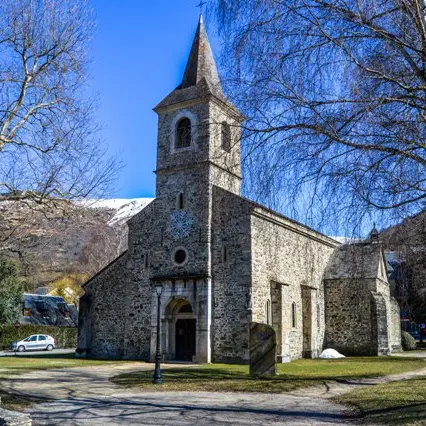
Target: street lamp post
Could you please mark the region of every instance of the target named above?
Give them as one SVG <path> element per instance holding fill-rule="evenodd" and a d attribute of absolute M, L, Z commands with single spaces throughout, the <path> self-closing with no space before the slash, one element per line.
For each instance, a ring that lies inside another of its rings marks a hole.
<path fill-rule="evenodd" d="M 161 374 L 160 359 L 161 361 L 160 346 L 160 316 L 161 296 L 163 288 L 161 284 L 155 286 L 157 297 L 157 330 L 156 349 L 155 364 L 155 368 L 153 378 L 153 384 L 161 384 L 163 383 Z"/>

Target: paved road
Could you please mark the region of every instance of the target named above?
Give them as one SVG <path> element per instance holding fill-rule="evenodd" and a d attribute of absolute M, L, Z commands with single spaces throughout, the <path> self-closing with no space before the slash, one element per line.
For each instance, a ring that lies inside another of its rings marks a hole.
<path fill-rule="evenodd" d="M 46 355 L 46 351 L 28 351 L 22 352 L 4 351 L 0 351 L 0 357 L 15 356 L 23 356 Z M 75 353 L 75 349 L 56 349 L 47 353 L 58 355 L 70 354 L 74 354 Z"/>
<path fill-rule="evenodd" d="M 44 371 L 35 371 L 0 382 L 1 388 L 7 391 L 37 397 L 40 403 L 27 410 L 33 416 L 33 425 L 56 425 L 67 426 L 90 425 L 163 425 L 171 426 L 190 425 L 293 425 L 353 425 L 356 420 L 346 408 L 331 401 L 330 397 L 364 386 L 426 374 L 426 369 L 387 377 L 346 382 L 333 382 L 316 387 L 283 394 L 180 392 L 140 392 L 136 389 L 126 390 L 112 383 L 108 379 L 117 374 L 138 370 L 153 370 L 152 364 L 130 362 L 123 364 L 78 368 L 69 368 Z M 173 368 L 177 365 L 165 365 L 164 368 Z"/>
<path fill-rule="evenodd" d="M 104 366 L 58 369 L 41 372 L 36 371 L 1 382 L 2 389 L 38 398 L 40 403 L 27 410 L 33 416 L 33 425 L 59 425 L 63 426 L 86 425 L 171 425 L 175 426 L 186 425 L 279 425 L 283 424 L 302 425 L 352 424 L 346 408 L 320 397 L 311 397 L 308 392 L 306 395 L 238 393 L 178 392 L 138 392 L 137 389 L 129 391 L 112 383 L 108 379 L 113 376 L 128 371 L 153 369 L 153 364 L 137 363 L 128 363 Z M 173 368 L 177 365 L 164 365 L 165 368 Z"/>
<path fill-rule="evenodd" d="M 193 392 L 168 393 L 123 393 L 107 397 L 79 398 L 58 401 L 54 403 L 38 405 L 30 411 L 34 425 L 164 425 L 170 426 L 189 425 L 302 425 L 346 425 L 351 423 L 344 408 L 325 400 L 287 395 L 249 394 Z"/>

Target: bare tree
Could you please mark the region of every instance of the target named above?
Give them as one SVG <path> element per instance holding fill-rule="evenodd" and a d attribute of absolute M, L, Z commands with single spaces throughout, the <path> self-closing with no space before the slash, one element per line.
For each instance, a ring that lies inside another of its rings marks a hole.
<path fill-rule="evenodd" d="M 363 228 L 363 221 L 379 215 L 384 223 L 423 210 L 426 199 L 426 41 L 425 3 L 421 0 L 215 0 L 214 10 L 224 42 L 225 83 L 232 98 L 246 116 L 244 152 L 247 170 L 246 191 L 257 194 L 258 200 L 286 209 L 293 216 L 330 232 L 337 232 L 350 224 L 357 233 Z"/>
<path fill-rule="evenodd" d="M 15 199 L 27 200 L 33 205 L 51 204 L 59 200 L 101 195 L 114 179 L 117 166 L 115 160 L 108 158 L 98 138 L 98 129 L 93 119 L 94 103 L 88 99 L 86 84 L 88 59 L 87 47 L 94 25 L 92 10 L 88 0 L 1 0 L 0 5 L 0 188 L 1 199 Z M 58 203 L 63 207 L 67 204 Z"/>
<path fill-rule="evenodd" d="M 394 293 L 398 300 L 401 308 L 408 317 L 411 322 L 418 324 L 426 324 L 426 214 L 422 213 L 404 220 L 401 224 L 390 228 L 383 232 L 381 236 L 383 242 L 388 249 L 393 251 L 391 259 L 391 263 L 393 267 L 392 278 L 395 285 Z"/>

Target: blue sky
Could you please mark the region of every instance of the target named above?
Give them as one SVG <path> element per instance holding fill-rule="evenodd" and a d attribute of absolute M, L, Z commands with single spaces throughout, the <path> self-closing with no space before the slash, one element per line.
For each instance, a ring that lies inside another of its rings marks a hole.
<path fill-rule="evenodd" d="M 152 197 L 155 191 L 155 171 L 157 131 L 157 116 L 151 109 L 180 83 L 198 21 L 199 10 L 195 6 L 198 0 L 167 0 L 152 2 L 141 0 L 92 0 L 96 11 L 97 29 L 90 51 L 93 62 L 91 69 L 91 87 L 99 96 L 100 106 L 97 117 L 103 127 L 101 136 L 108 146 L 111 153 L 117 153 L 124 163 L 124 167 L 114 189 L 106 196 L 119 198 Z M 220 45 L 214 30 L 207 23 L 207 27 L 216 59 L 219 53 Z"/>

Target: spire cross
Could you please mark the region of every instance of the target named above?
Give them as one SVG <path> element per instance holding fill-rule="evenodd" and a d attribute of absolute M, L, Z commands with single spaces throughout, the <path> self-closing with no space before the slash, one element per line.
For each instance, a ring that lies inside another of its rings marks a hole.
<path fill-rule="evenodd" d="M 200 15 L 201 15 L 203 11 L 203 7 L 207 4 L 206 2 L 201 0 L 199 4 L 195 6 L 199 8 L 200 8 Z"/>

